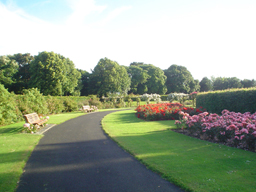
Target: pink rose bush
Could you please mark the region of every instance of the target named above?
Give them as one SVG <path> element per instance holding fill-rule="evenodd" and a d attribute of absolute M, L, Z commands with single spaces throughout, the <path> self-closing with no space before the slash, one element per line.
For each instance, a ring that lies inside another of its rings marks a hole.
<path fill-rule="evenodd" d="M 231 112 L 227 110 L 223 110 L 221 115 L 215 114 L 208 114 L 208 112 L 204 112 L 197 115 L 190 116 L 189 114 L 180 111 L 180 121 L 175 123 L 178 128 L 182 126 L 186 126 L 188 131 L 192 134 L 196 136 L 200 136 L 205 139 L 210 140 L 221 142 L 230 145 L 228 146 L 233 146 L 250 150 L 255 151 L 256 137 L 256 113 L 252 114 L 249 112 L 243 113 L 245 114 L 239 113 Z"/>

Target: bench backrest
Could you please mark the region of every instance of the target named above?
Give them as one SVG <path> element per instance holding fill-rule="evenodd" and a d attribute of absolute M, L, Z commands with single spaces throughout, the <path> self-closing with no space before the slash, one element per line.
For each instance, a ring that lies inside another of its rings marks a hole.
<path fill-rule="evenodd" d="M 34 124 L 32 123 L 38 120 L 40 120 L 38 115 L 36 114 L 38 113 L 30 113 L 32 114 L 28 114 L 24 115 L 25 119 L 27 123 Z"/>

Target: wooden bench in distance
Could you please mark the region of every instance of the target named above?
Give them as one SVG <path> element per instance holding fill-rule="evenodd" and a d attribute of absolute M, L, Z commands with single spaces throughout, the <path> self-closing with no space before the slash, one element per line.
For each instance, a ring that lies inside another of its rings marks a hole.
<path fill-rule="evenodd" d="M 30 113 L 32 114 L 28 114 L 24 115 L 24 117 L 26 121 L 26 123 L 32 124 L 35 125 L 42 125 L 48 121 L 48 119 L 40 119 L 37 113 Z"/>
<path fill-rule="evenodd" d="M 95 106 L 91 106 L 91 107 L 88 105 L 84 106 L 83 105 L 82 110 L 85 112 L 90 112 L 98 110 L 97 109 L 97 107 Z"/>

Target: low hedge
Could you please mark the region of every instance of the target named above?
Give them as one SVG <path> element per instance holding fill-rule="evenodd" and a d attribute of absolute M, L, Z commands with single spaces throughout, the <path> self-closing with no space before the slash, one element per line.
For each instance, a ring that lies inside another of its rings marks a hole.
<path fill-rule="evenodd" d="M 199 93 L 196 98 L 196 107 L 200 107 L 206 108 L 208 112 L 213 113 L 221 114 L 221 112 L 225 109 L 229 110 L 230 111 L 238 112 L 242 113 L 249 112 L 253 113 L 256 112 L 256 87 L 252 88 L 236 89 L 230 89 L 221 91 L 217 91 L 209 92 Z"/>

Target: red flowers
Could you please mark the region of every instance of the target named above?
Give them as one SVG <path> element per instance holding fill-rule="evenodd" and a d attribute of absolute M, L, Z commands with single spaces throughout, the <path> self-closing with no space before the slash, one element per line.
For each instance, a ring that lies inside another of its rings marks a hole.
<path fill-rule="evenodd" d="M 135 110 L 138 112 L 136 113 L 138 118 L 142 118 L 148 120 L 178 120 L 179 118 L 179 112 L 182 111 L 191 115 L 193 115 L 201 113 L 201 110 L 188 107 L 183 107 L 182 104 L 178 103 L 163 103 L 159 104 L 151 104 L 140 106 L 138 106 Z"/>

